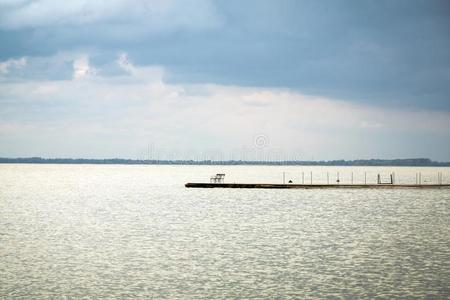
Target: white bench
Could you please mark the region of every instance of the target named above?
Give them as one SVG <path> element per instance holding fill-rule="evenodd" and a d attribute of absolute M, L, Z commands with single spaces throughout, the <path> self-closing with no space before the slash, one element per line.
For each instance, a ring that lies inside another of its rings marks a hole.
<path fill-rule="evenodd" d="M 218 174 L 220 173 L 217 174 L 210 177 L 210 183 L 224 183 L 225 174 Z"/>

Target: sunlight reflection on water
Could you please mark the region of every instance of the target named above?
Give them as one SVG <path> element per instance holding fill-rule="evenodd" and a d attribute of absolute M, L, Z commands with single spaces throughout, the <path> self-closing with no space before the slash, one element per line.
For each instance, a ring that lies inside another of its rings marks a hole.
<path fill-rule="evenodd" d="M 0 165 L 0 295 L 5 298 L 86 297 L 96 298 L 100 297 L 211 298 L 322 298 L 326 297 L 359 298 L 429 297 L 444 298 L 450 295 L 450 190 L 263 190 L 187 189 L 182 185 L 189 181 L 207 181 L 210 175 L 224 171 L 231 182 L 275 182 L 283 171 L 298 179 L 302 170 L 323 174 L 327 169 L 335 172 L 337 168 L 185 166 L 14 165 Z M 397 168 L 398 177 L 410 180 L 417 168 Z M 448 168 L 419 170 L 431 176 L 439 171 L 450 173 Z M 340 168 L 344 177 L 351 171 L 362 174 L 362 168 Z M 365 168 L 372 177 L 383 168 Z"/>

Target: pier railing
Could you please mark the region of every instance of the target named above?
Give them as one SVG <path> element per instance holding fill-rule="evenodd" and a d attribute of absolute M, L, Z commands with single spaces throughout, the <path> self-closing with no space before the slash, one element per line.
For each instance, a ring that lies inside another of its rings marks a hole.
<path fill-rule="evenodd" d="M 296 172 L 290 171 L 285 171 L 280 174 L 277 183 L 290 184 L 331 184 L 356 184 L 360 185 L 365 184 L 396 184 L 400 185 L 402 184 L 429 185 L 450 184 L 450 174 L 443 172 L 432 172 L 428 171 L 422 172 L 389 172 L 345 171 L 310 171 L 300 171 Z"/>

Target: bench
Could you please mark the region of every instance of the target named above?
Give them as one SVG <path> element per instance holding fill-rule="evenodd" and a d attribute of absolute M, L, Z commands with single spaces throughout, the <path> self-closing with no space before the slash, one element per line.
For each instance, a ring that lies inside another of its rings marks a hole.
<path fill-rule="evenodd" d="M 210 177 L 210 183 L 224 183 L 225 174 L 221 174 L 219 173 Z"/>

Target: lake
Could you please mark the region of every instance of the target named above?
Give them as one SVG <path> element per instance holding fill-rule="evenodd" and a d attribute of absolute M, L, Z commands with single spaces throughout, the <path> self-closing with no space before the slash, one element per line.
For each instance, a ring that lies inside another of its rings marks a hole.
<path fill-rule="evenodd" d="M 214 173 L 226 173 L 225 182 L 253 182 L 282 183 L 283 178 L 299 183 L 312 180 L 316 183 L 329 181 L 335 181 L 339 173 L 340 182 L 361 182 L 376 182 L 377 173 L 386 178 L 394 171 L 397 183 L 414 183 L 419 172 L 424 183 L 434 183 L 440 171 L 445 182 L 450 184 L 450 168 L 337 167 L 248 166 L 42 165 L 0 164 L 0 298 L 135 298 L 139 297 L 181 299 L 236 298 L 448 298 L 450 294 L 450 189 L 350 189 L 274 190 L 246 189 L 185 189 L 185 182 L 207 182 Z"/>

